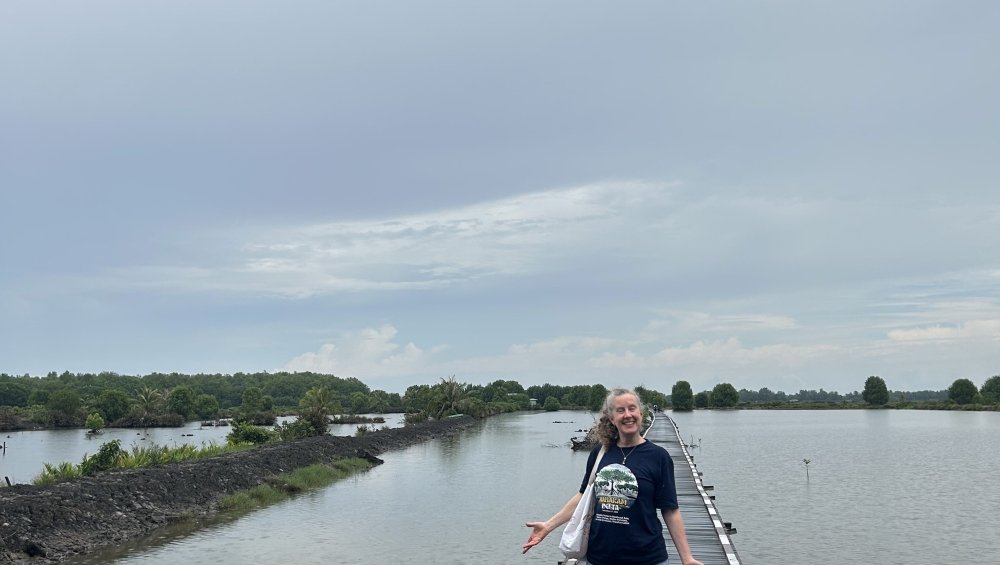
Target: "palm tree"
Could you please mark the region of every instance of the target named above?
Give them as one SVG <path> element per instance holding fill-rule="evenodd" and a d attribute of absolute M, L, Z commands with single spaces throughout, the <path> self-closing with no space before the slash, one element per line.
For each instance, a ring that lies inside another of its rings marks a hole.
<path fill-rule="evenodd" d="M 163 397 L 159 391 L 149 387 L 142 387 L 136 394 L 137 403 L 141 412 L 144 417 L 158 413 L 160 404 Z"/>
<path fill-rule="evenodd" d="M 138 411 L 141 425 L 145 428 L 148 420 L 154 415 L 159 413 L 159 408 L 163 401 L 163 396 L 158 390 L 148 387 L 142 387 L 136 394 L 136 407 Z"/>
<path fill-rule="evenodd" d="M 334 400 L 326 387 L 314 387 L 306 392 L 304 396 L 300 401 L 300 418 L 309 423 L 312 428 L 315 435 L 322 435 L 326 433 L 327 427 L 327 415 L 333 410 Z"/>
<path fill-rule="evenodd" d="M 457 382 L 452 374 L 447 380 L 442 378 L 442 382 L 433 387 L 433 398 L 429 404 L 428 409 L 429 414 L 435 418 L 440 419 L 448 416 L 454 414 L 462 413 L 469 397 L 468 385 Z"/>
<path fill-rule="evenodd" d="M 372 412 L 377 413 L 384 413 L 388 406 L 388 396 L 383 390 L 374 390 L 369 396 L 370 403 L 369 407 Z"/>

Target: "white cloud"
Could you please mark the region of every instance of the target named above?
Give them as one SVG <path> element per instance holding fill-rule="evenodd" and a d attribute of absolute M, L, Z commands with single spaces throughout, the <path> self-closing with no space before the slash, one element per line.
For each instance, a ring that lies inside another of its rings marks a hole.
<path fill-rule="evenodd" d="M 200 252 L 219 257 L 201 266 L 160 264 L 119 268 L 94 285 L 101 288 L 141 287 L 150 288 L 177 288 L 192 291 L 241 291 L 301 298 L 337 292 L 416 290 L 446 287 L 492 277 L 559 272 L 565 266 L 628 253 L 637 246 L 655 240 L 637 232 L 638 218 L 670 203 L 672 185 L 631 182 L 616 182 L 550 190 L 422 214 L 374 220 L 333 222 L 264 230 L 247 227 L 245 233 L 199 238 Z M 230 242 L 241 237 L 248 242 L 232 250 Z"/>
<path fill-rule="evenodd" d="M 334 342 L 324 344 L 315 352 L 308 352 L 298 356 L 287 363 L 283 369 L 289 371 L 309 371 L 334 374 L 343 377 L 354 377 L 363 381 L 385 377 L 404 376 L 423 372 L 434 354 L 444 349 L 440 346 L 426 351 L 409 342 L 402 346 L 394 341 L 398 333 L 396 328 L 390 325 L 384 325 L 378 328 L 369 328 L 345 334 Z"/>
<path fill-rule="evenodd" d="M 689 335 L 693 333 L 736 333 L 790 330 L 797 328 L 797 321 L 790 316 L 767 314 L 714 314 L 703 311 L 666 311 L 662 317 L 648 322 L 646 329 L 647 339 L 654 339 L 663 334 Z"/>
<path fill-rule="evenodd" d="M 944 326 L 940 325 L 919 327 L 908 329 L 900 329 L 888 331 L 887 337 L 892 341 L 905 342 L 921 342 L 967 340 L 991 340 L 1000 341 L 1000 319 L 990 319 L 988 320 L 974 320 L 951 326 Z"/>
<path fill-rule="evenodd" d="M 755 366 L 761 368 L 783 368 L 798 367 L 826 358 L 840 351 L 840 347 L 829 345 L 796 346 L 785 344 L 773 344 L 754 347 L 745 347 L 736 337 L 724 340 L 712 341 L 697 341 L 688 345 L 666 347 L 650 355 L 639 355 L 630 350 L 620 354 L 606 353 L 588 360 L 588 365 L 608 369 L 648 369 L 687 368 L 693 366 L 734 369 Z"/>

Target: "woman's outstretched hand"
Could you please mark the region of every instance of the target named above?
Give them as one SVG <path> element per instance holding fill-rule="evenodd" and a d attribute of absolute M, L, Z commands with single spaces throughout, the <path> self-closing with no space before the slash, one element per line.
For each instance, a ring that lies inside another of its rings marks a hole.
<path fill-rule="evenodd" d="M 530 549 L 542 541 L 546 537 L 549 532 L 546 527 L 544 522 L 529 522 L 524 525 L 532 529 L 532 531 L 527 542 L 522 547 L 522 555 Z"/>

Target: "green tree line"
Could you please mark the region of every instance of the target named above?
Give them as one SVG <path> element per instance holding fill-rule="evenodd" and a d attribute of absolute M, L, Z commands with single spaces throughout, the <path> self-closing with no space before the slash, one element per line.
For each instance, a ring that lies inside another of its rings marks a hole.
<path fill-rule="evenodd" d="M 140 377 L 112 373 L 50 373 L 43 377 L 0 375 L 0 428 L 13 428 L 26 421 L 41 427 L 133 427 L 179 425 L 196 418 L 238 417 L 256 424 L 273 424 L 277 413 L 291 414 L 311 410 L 316 430 L 326 414 L 406 412 L 410 421 L 448 417 L 457 413 L 481 417 L 518 410 L 600 409 L 608 391 L 603 385 L 533 385 L 526 388 L 517 381 L 500 379 L 481 386 L 459 382 L 453 376 L 432 384 L 411 385 L 403 395 L 371 389 L 358 379 L 308 372 L 205 374 L 154 373 Z M 863 390 L 842 394 L 835 391 L 801 390 L 797 393 L 774 392 L 765 387 L 755 391 L 736 389 L 729 383 L 718 383 L 713 389 L 694 393 L 688 381 L 676 380 L 669 395 L 642 385 L 634 387 L 646 406 L 690 410 L 697 408 L 770 407 L 825 404 L 909 407 L 994 406 L 1000 403 L 1000 376 L 989 377 L 979 388 L 969 379 L 956 379 L 947 390 L 907 392 L 891 391 L 882 377 L 872 376 L 865 381 Z"/>

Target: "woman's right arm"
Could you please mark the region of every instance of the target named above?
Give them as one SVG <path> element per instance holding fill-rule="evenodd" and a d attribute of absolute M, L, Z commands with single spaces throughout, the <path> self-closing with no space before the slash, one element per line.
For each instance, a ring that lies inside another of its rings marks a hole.
<path fill-rule="evenodd" d="M 529 522 L 525 525 L 532 529 L 529 539 L 522 547 L 522 553 L 526 553 L 530 549 L 539 543 L 552 531 L 569 521 L 577 505 L 582 497 L 582 493 L 577 492 L 566 504 L 563 508 L 550 518 L 544 522 Z"/>

